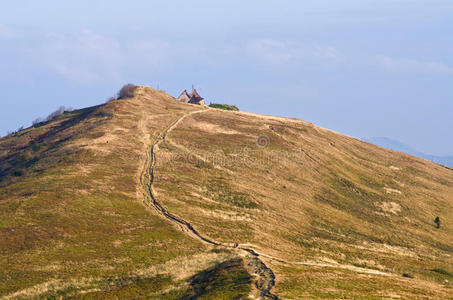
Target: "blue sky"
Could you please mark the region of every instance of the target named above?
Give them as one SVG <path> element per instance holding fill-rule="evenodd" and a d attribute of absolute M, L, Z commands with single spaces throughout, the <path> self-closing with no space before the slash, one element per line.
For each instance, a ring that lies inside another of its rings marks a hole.
<path fill-rule="evenodd" d="M 101 103 L 127 82 L 161 87 L 174 95 L 194 84 L 208 101 L 234 104 L 247 111 L 299 118 L 356 137 L 384 136 L 398 140 L 423 152 L 439 155 L 453 155 L 453 1 L 428 0 L 292 1 L 127 1 L 34 1 L 3 1 L 0 5 L 0 100 L 0 136 L 23 125 L 28 126 L 36 117 L 44 117 L 61 105 L 77 108 Z"/>

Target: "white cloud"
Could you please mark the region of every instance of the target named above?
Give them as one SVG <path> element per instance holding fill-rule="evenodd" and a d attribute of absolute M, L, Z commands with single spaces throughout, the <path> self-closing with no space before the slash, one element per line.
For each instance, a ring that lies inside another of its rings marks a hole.
<path fill-rule="evenodd" d="M 54 36 L 49 36 L 47 45 L 44 45 L 44 53 L 49 67 L 54 71 L 70 81 L 82 84 L 98 83 L 104 80 L 120 80 L 120 69 L 122 62 L 121 50 L 118 42 L 112 39 L 107 38 L 89 30 L 84 30 L 74 35 Z"/>
<path fill-rule="evenodd" d="M 74 34 L 49 34 L 39 41 L 39 45 L 37 51 L 33 50 L 30 54 L 34 59 L 39 61 L 45 67 L 58 74 L 69 81 L 80 84 L 93 84 L 101 82 L 105 80 L 112 80 L 119 81 L 121 77 L 120 69 L 122 64 L 122 57 L 119 43 L 115 40 L 103 36 L 89 30 L 84 30 Z"/>
<path fill-rule="evenodd" d="M 258 58 L 269 62 L 273 64 L 278 64 L 287 63 L 293 59 L 299 53 L 282 42 L 271 40 L 255 40 L 250 42 L 248 46 L 249 51 Z"/>
<path fill-rule="evenodd" d="M 343 60 L 343 55 L 335 48 L 331 46 L 323 46 L 315 45 L 312 49 L 312 56 L 322 60 L 339 63 Z"/>
<path fill-rule="evenodd" d="M 184 65 L 188 62 L 198 61 L 204 61 L 209 58 L 206 48 L 195 45 L 190 45 L 177 41 L 167 41 L 151 39 L 140 39 L 128 38 L 118 39 L 103 35 L 90 30 L 83 30 L 78 32 L 68 33 L 49 33 L 45 34 L 31 33 L 16 35 L 14 41 L 4 45 L 14 49 L 15 60 L 12 62 L 19 66 L 25 66 L 29 69 L 37 68 L 48 70 L 69 82 L 84 85 L 93 85 L 111 82 L 119 84 L 137 77 L 144 72 L 148 75 L 164 71 L 177 64 Z M 0 39 L 7 36 L 12 36 L 11 31 L 4 26 L 0 25 Z"/>
<path fill-rule="evenodd" d="M 313 44 L 305 44 L 298 42 L 289 42 L 265 39 L 264 39 L 250 41 L 247 46 L 247 50 L 251 57 L 276 66 L 283 66 L 296 63 L 307 62 L 324 65 L 336 65 L 342 62 L 344 58 L 342 54 L 335 47 Z"/>
<path fill-rule="evenodd" d="M 181 52 L 180 48 L 163 41 L 155 40 L 128 40 L 120 42 L 115 39 L 104 36 L 89 30 L 84 30 L 74 34 L 49 34 L 39 42 L 40 46 L 38 53 L 31 53 L 35 60 L 42 60 L 41 64 L 45 67 L 58 74 L 67 80 L 79 84 L 94 84 L 112 81 L 122 83 L 125 76 L 145 71 L 150 72 L 161 70 L 166 68 L 173 63 L 172 57 Z"/>
<path fill-rule="evenodd" d="M 64 63 L 59 62 L 55 63 L 48 64 L 52 70 L 66 79 L 75 83 L 82 84 L 87 84 L 94 83 L 102 81 L 104 77 L 100 74 L 91 70 L 85 70 L 82 68 L 77 68 L 70 66 Z"/>
<path fill-rule="evenodd" d="M 449 74 L 453 73 L 453 68 L 449 67 L 449 66 L 439 62 L 425 61 L 421 61 L 406 59 L 396 59 L 386 56 L 381 55 L 376 57 L 377 62 L 380 67 L 393 72 L 411 72 L 434 73 L 438 73 Z"/>

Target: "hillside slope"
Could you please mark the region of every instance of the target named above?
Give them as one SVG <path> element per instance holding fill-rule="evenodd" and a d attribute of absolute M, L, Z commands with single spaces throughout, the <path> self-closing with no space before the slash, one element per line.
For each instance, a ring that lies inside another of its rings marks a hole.
<path fill-rule="evenodd" d="M 56 120 L 37 128 L 30 128 L 0 140 L 0 296 L 6 299 L 54 297 L 118 298 L 189 299 L 195 297 L 209 299 L 258 297 L 292 299 L 311 298 L 412 298 L 429 299 L 448 298 L 453 292 L 453 208 L 453 170 L 421 159 L 380 148 L 298 120 L 227 111 L 180 103 L 167 94 L 139 86 L 134 98 L 64 114 Z M 433 221 L 438 215 L 442 226 L 437 230 Z"/>

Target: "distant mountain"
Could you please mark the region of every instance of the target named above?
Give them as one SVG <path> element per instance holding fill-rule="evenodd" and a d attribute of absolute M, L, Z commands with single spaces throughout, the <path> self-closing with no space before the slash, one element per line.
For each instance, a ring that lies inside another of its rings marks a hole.
<path fill-rule="evenodd" d="M 374 138 L 362 139 L 362 140 L 382 147 L 401 152 L 420 157 L 434 162 L 440 164 L 448 166 L 453 167 L 453 156 L 437 156 L 423 153 L 414 149 L 411 147 L 396 140 L 391 139 L 386 137 L 372 137 Z"/>

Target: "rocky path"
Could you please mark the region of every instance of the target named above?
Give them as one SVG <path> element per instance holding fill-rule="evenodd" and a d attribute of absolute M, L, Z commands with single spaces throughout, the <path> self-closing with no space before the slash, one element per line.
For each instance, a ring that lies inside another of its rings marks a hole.
<path fill-rule="evenodd" d="M 177 119 L 169 126 L 163 130 L 150 147 L 146 154 L 145 166 L 140 177 L 140 181 L 144 191 L 144 200 L 145 204 L 156 210 L 161 215 L 171 222 L 175 224 L 184 232 L 206 244 L 214 246 L 226 248 L 232 250 L 237 251 L 240 256 L 245 257 L 247 266 L 254 274 L 257 278 L 255 281 L 255 287 L 259 290 L 261 299 L 279 299 L 270 292 L 275 283 L 275 276 L 272 270 L 264 264 L 264 262 L 259 258 L 260 254 L 251 249 L 242 247 L 237 245 L 231 245 L 218 242 L 202 235 L 188 222 L 170 212 L 157 200 L 153 187 L 155 173 L 156 155 L 160 143 L 164 141 L 169 133 L 185 118 L 191 115 L 201 113 L 209 110 L 204 108 L 203 110 L 195 111 L 185 114 Z"/>

